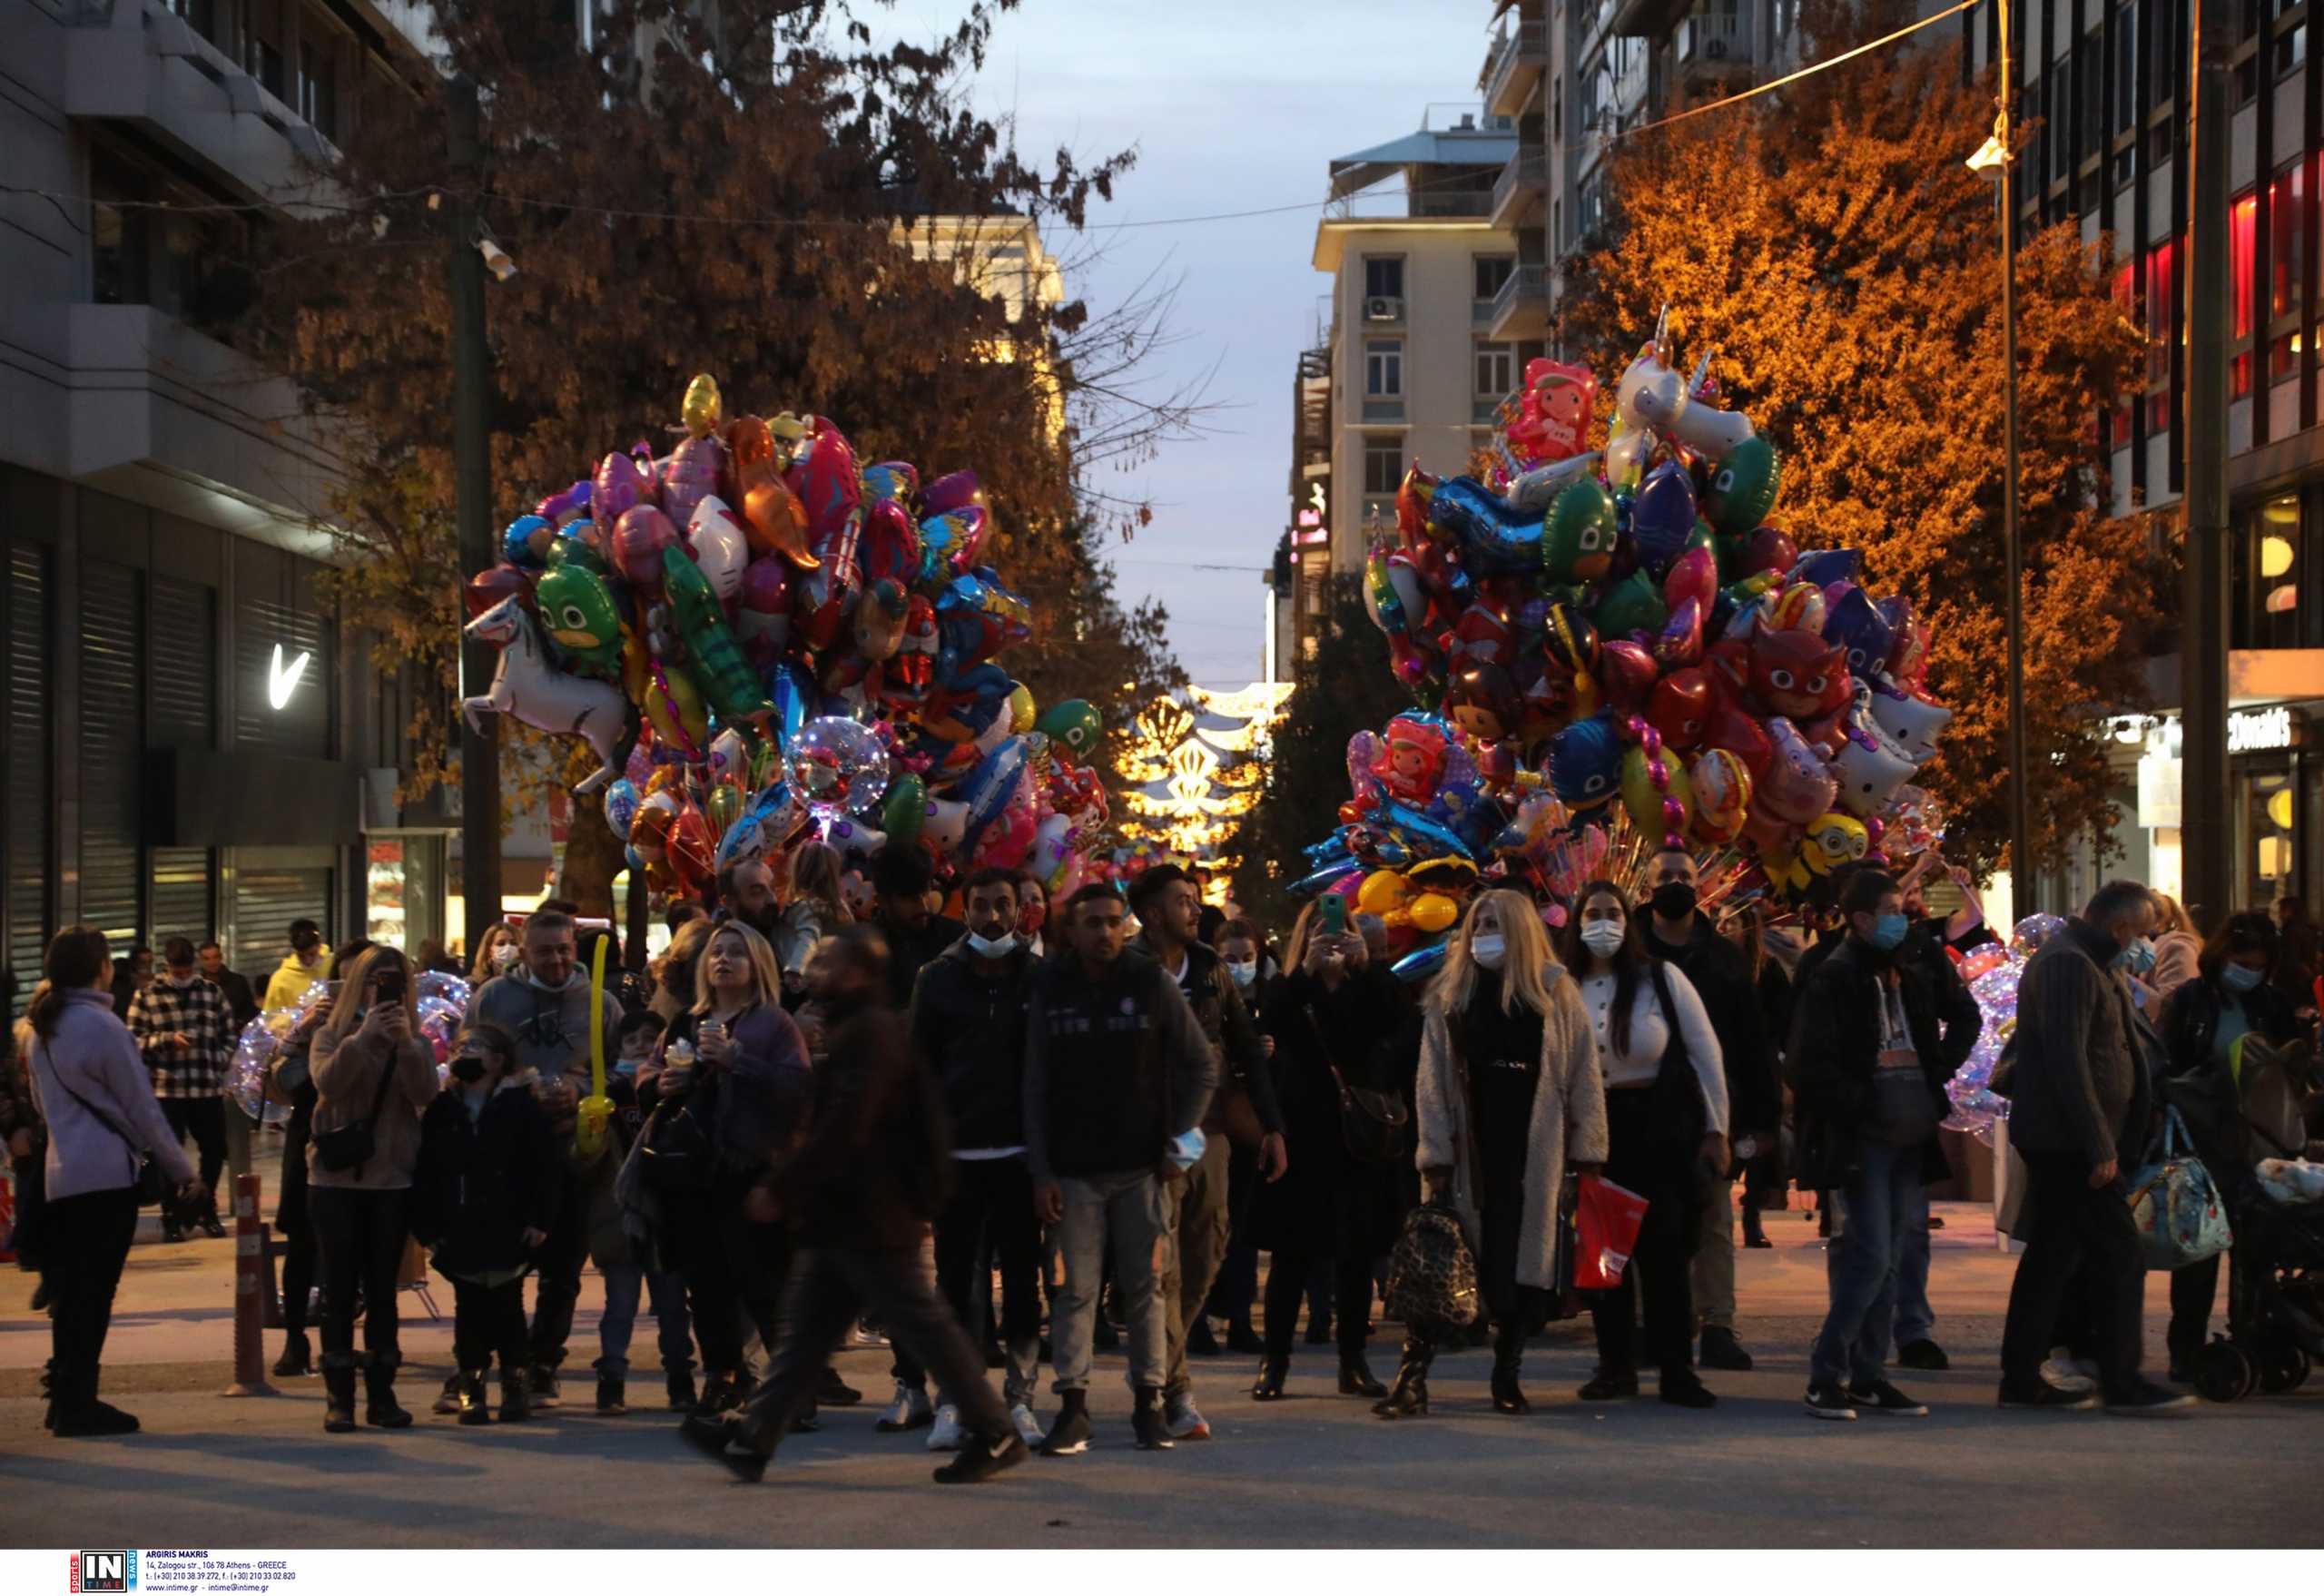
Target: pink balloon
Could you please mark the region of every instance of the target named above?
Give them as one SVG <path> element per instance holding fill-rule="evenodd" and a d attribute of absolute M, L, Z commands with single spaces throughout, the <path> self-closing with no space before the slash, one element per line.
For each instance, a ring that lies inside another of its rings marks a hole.
<path fill-rule="evenodd" d="M 1691 666 L 1701 657 L 1705 606 L 1693 596 L 1676 606 L 1655 644 L 1654 659 L 1664 669 L 1678 670 Z"/>
<path fill-rule="evenodd" d="M 679 544 L 677 529 L 657 507 L 641 503 L 624 512 L 615 526 L 612 552 L 614 560 L 629 584 L 649 591 L 658 591 L 662 584 L 662 552 Z"/>
<path fill-rule="evenodd" d="M 590 505 L 592 519 L 602 527 L 612 528 L 631 507 L 651 500 L 654 486 L 651 479 L 630 455 L 610 452 L 601 461 L 593 478 Z"/>
<path fill-rule="evenodd" d="M 1689 549 L 1674 562 L 1665 580 L 1664 593 L 1667 603 L 1674 610 L 1691 598 L 1707 615 L 1716 602 L 1718 592 L 1718 574 L 1716 559 L 1709 548 L 1699 547 Z"/>

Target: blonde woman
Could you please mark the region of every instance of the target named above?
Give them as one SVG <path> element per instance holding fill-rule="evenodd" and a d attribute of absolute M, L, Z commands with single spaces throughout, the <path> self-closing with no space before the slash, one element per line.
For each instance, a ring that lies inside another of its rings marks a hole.
<path fill-rule="evenodd" d="M 684 1279 L 708 1379 L 698 1411 L 712 1414 L 739 1405 L 749 1390 L 742 1344 L 742 1314 L 746 1310 L 770 1348 L 779 1342 L 778 1305 L 790 1255 L 782 1227 L 768 1221 L 765 1193 L 778 1159 L 792 1148 L 802 1128 L 812 1088 L 804 1040 L 781 1002 L 781 980 L 771 945 L 751 927 L 731 921 L 705 928 L 693 1008 L 676 1017 L 665 1034 L 651 1089 L 658 1100 L 657 1118 L 684 1114 L 707 1136 L 712 1172 L 704 1185 L 660 1191 L 667 1246 Z"/>
<path fill-rule="evenodd" d="M 367 1423 L 377 1427 L 405 1428 L 412 1419 L 394 1400 L 393 1383 L 399 1363 L 399 1271 L 409 1233 L 408 1203 L 420 1150 L 420 1112 L 438 1095 L 439 1079 L 431 1049 L 420 1037 L 410 970 L 400 950 L 374 944 L 347 969 L 330 1013 L 310 1049 L 310 1075 L 318 1095 L 309 1147 L 308 1204 L 320 1254 L 325 1306 L 320 1331 L 327 1432 L 353 1431 L 354 1313 L 359 1286 L 365 1307 Z"/>
<path fill-rule="evenodd" d="M 803 843 L 789 860 L 783 912 L 776 933 L 775 958 L 783 977 L 794 984 L 803 982 L 805 965 L 817 942 L 853 921 L 842 898 L 841 855 L 826 842 Z"/>
<path fill-rule="evenodd" d="M 468 978 L 471 985 L 479 987 L 487 981 L 509 972 L 521 956 L 520 940 L 515 927 L 507 920 L 496 921 L 484 931 L 476 952 Z"/>
<path fill-rule="evenodd" d="M 2159 892 L 2154 894 L 2158 911 L 2158 923 L 2152 938 L 2155 962 L 2144 980 L 2162 998 L 2167 1000 L 2177 988 L 2198 976 L 2202 941 L 2185 907 L 2173 896 Z"/>
<path fill-rule="evenodd" d="M 1447 1201 L 1459 1213 L 1478 1257 L 1481 1286 L 1496 1331 L 1492 1391 L 1496 1412 L 1522 1414 L 1531 1408 L 1518 1384 L 1524 1336 L 1545 1314 L 1545 1293 L 1555 1284 L 1559 1197 L 1567 1164 L 1595 1169 L 1607 1157 L 1606 1106 L 1592 1026 L 1574 981 L 1555 958 L 1533 905 L 1521 894 L 1504 889 L 1483 893 L 1471 907 L 1425 1000 L 1417 1085 L 1418 1159 L 1433 1201 Z M 1375 1409 L 1385 1418 L 1403 1418 L 1428 1411 L 1426 1376 L 1435 1351 L 1430 1326 L 1410 1326 L 1395 1387 Z"/>

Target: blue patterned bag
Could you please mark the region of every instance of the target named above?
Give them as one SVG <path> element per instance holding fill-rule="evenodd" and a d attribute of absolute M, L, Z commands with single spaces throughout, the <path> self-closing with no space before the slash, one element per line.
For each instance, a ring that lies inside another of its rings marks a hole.
<path fill-rule="evenodd" d="M 2214 1256 L 2232 1246 L 2232 1233 L 2222 1199 L 2204 1164 L 2188 1148 L 2185 1128 L 2176 1108 L 2167 1109 L 2160 1158 L 2133 1176 L 2129 1197 L 2149 1270 L 2171 1270 Z"/>

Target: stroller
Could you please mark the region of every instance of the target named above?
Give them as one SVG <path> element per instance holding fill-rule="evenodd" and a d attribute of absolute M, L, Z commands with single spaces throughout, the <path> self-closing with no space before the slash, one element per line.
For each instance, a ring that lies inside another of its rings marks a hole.
<path fill-rule="evenodd" d="M 2181 1113 L 2190 1137 L 2225 1200 L 2234 1236 L 2228 1272 L 2228 1335 L 2214 1337 L 2197 1356 L 2195 1387 L 2207 1400 L 2227 1404 L 2257 1391 L 2272 1394 L 2295 1390 L 2306 1381 L 2316 1360 L 2324 1358 L 2324 1201 L 2284 1201 L 2270 1194 L 2257 1173 L 2262 1158 L 2298 1158 L 2310 1150 L 2301 1108 L 2312 1071 L 2312 1058 L 2302 1045 L 2277 1049 L 2248 1037 L 2234 1068 L 2171 1077 L 2162 1082 L 2162 1098 Z"/>

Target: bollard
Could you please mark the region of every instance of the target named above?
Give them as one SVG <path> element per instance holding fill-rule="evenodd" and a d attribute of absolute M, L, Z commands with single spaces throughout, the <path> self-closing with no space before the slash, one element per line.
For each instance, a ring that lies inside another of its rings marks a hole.
<path fill-rule="evenodd" d="M 223 1394 L 231 1397 L 276 1394 L 266 1378 L 263 1331 L 264 1277 L 260 1214 L 261 1179 L 255 1173 L 234 1177 L 233 1208 L 235 1222 L 234 1383 Z"/>

